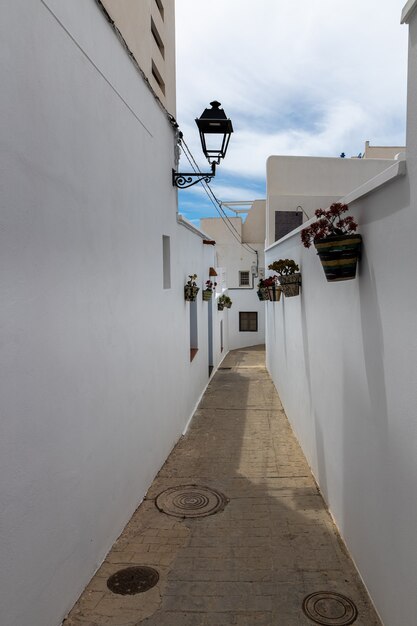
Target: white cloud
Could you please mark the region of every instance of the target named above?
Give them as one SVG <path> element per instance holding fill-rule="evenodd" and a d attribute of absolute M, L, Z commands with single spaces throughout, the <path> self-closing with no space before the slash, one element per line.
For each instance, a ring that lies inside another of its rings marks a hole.
<path fill-rule="evenodd" d="M 194 121 L 213 98 L 221 101 L 235 128 L 227 157 L 221 166 L 223 171 L 240 176 L 263 177 L 267 157 L 272 154 L 287 154 L 336 156 L 343 150 L 349 155 L 359 153 L 366 139 L 374 143 L 402 143 L 404 126 L 407 28 L 399 24 L 403 0 L 300 0 L 296 2 L 285 0 L 212 0 L 209 4 L 193 0 L 176 0 L 177 39 L 177 80 L 178 118 L 186 139 L 203 170 L 204 163 Z"/>

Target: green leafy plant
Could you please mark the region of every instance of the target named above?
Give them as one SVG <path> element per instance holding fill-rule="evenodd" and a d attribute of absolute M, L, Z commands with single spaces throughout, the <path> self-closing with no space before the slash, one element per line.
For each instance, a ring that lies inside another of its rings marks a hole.
<path fill-rule="evenodd" d="M 224 308 L 231 308 L 232 304 L 232 301 L 229 296 L 225 295 L 221 295 L 218 299 L 217 302 L 219 307 Z"/>
<path fill-rule="evenodd" d="M 197 280 L 197 274 L 192 274 L 194 275 L 189 275 L 189 279 L 186 283 L 186 286 L 193 287 L 197 287 L 196 278 Z"/>
<path fill-rule="evenodd" d="M 279 281 L 281 290 L 287 298 L 299 294 L 299 286 L 301 283 L 301 275 L 299 272 L 299 266 L 291 259 L 282 259 L 273 262 L 267 268 L 278 273 L 273 277 Z"/>
<path fill-rule="evenodd" d="M 268 266 L 268 270 L 269 269 L 276 272 L 280 276 L 286 276 L 294 274 L 299 272 L 299 266 L 293 260 L 287 259 L 281 259 L 274 262 Z"/>

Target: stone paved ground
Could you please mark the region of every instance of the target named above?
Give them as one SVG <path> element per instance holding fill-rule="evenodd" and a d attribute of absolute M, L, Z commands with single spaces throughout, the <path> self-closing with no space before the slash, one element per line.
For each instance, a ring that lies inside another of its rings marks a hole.
<path fill-rule="evenodd" d="M 181 439 L 156 478 L 144 500 L 65 622 L 65 626 L 310 626 L 315 623 L 302 612 L 303 599 L 310 593 L 321 591 L 340 593 L 352 599 L 358 610 L 355 626 L 381 626 L 355 569 L 342 543 L 284 413 L 278 396 L 264 365 L 263 346 L 230 352 L 212 380 L 197 411 L 188 434 Z M 183 519 L 161 513 L 155 505 L 156 495 L 170 487 L 190 484 L 204 485 L 220 491 L 230 500 L 222 512 L 199 519 Z M 160 580 L 156 587 L 144 593 L 122 596 L 108 591 L 106 579 L 120 568 L 145 564 L 159 570 Z M 318 603 L 318 609 L 329 621 L 319 623 L 343 625 L 351 622 L 344 615 L 340 604 Z"/>

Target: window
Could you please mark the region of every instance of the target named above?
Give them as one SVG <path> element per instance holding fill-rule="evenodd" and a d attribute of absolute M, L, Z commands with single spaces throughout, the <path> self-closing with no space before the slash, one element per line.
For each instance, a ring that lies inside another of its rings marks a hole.
<path fill-rule="evenodd" d="M 162 18 L 163 20 L 164 18 L 164 8 L 162 2 L 162 0 L 155 0 L 155 2 L 157 6 L 159 11 Z"/>
<path fill-rule="evenodd" d="M 164 58 L 165 54 L 165 51 L 163 42 L 155 24 L 152 18 L 151 19 L 151 31 L 155 42 L 163 58 Z"/>
<path fill-rule="evenodd" d="M 303 220 L 303 215 L 301 211 L 275 211 L 275 242 L 302 224 Z"/>
<path fill-rule="evenodd" d="M 153 60 L 152 61 L 152 74 L 159 87 L 164 95 L 165 95 L 165 84 Z"/>
<path fill-rule="evenodd" d="M 258 332 L 258 312 L 239 312 L 239 332 Z"/>
<path fill-rule="evenodd" d="M 165 235 L 162 236 L 163 260 L 163 289 L 171 289 L 171 274 L 170 251 L 170 237 Z"/>
<path fill-rule="evenodd" d="M 250 284 L 250 282 L 249 271 L 239 271 L 239 286 L 249 286 Z"/>

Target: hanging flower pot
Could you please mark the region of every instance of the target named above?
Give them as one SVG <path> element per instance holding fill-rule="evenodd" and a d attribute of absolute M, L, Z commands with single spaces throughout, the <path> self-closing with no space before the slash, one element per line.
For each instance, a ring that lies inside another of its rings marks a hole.
<path fill-rule="evenodd" d="M 300 291 L 301 279 L 301 273 L 295 273 L 295 274 L 284 276 L 280 276 L 279 280 L 282 291 L 285 297 L 289 297 L 298 296 Z"/>
<path fill-rule="evenodd" d="M 282 291 L 281 287 L 275 284 L 268 287 L 269 300 L 272 301 L 278 302 L 280 300 Z"/>
<path fill-rule="evenodd" d="M 333 203 L 328 210 L 318 209 L 314 212 L 318 220 L 302 230 L 301 237 L 303 244 L 307 249 L 313 242 L 319 256 L 328 282 L 350 280 L 355 278 L 357 263 L 360 258 L 362 241 L 361 235 L 356 234 L 357 224 L 352 216 L 342 217 L 342 214 L 348 211 L 348 205 L 340 203 Z"/>
<path fill-rule="evenodd" d="M 199 289 L 198 287 L 189 287 L 185 286 L 184 290 L 185 298 L 186 301 L 194 301 L 196 300 Z"/>
<path fill-rule="evenodd" d="M 225 295 L 221 295 L 218 299 L 217 302 L 218 310 L 220 311 L 226 308 L 230 309 L 232 305 L 232 302 L 229 296 Z"/>
<path fill-rule="evenodd" d="M 266 287 L 259 287 L 257 294 L 260 301 L 268 301 L 269 299 L 269 295 L 268 288 Z"/>
<path fill-rule="evenodd" d="M 189 279 L 185 285 L 184 288 L 184 296 L 186 301 L 195 301 L 197 297 L 198 291 L 199 293 L 199 288 L 196 283 L 195 280 L 198 276 L 194 274 L 195 275 L 189 275 Z"/>
<path fill-rule="evenodd" d="M 345 235 L 338 235 L 326 237 L 318 240 L 314 243 L 325 273 L 328 282 L 342 281 L 354 279 L 356 275 L 357 262 L 360 257 L 362 241 L 361 235 L 357 234 L 347 234 Z"/>
<path fill-rule="evenodd" d="M 277 278 L 280 284 L 282 292 L 283 292 L 285 297 L 290 297 L 299 295 L 299 290 L 301 282 L 301 275 L 299 271 L 299 266 L 291 259 L 282 259 L 273 262 L 267 268 L 274 271 L 278 274 Z"/>
<path fill-rule="evenodd" d="M 207 301 L 211 300 L 213 292 L 217 284 L 217 283 L 210 280 L 207 280 L 205 285 L 205 289 L 203 291 L 203 301 Z"/>

